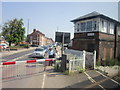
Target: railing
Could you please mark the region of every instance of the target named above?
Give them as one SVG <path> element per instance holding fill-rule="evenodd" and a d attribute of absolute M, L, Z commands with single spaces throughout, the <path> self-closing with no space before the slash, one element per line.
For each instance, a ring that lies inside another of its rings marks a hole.
<path fill-rule="evenodd" d="M 67 50 L 66 56 L 67 54 L 67 59 L 69 62 L 68 66 L 67 64 L 69 71 L 70 72 L 79 71 L 80 69 L 84 70 L 89 68 L 87 67 L 92 67 L 90 68 L 95 69 L 96 61 L 96 51 L 92 52 L 81 51 L 73 50 Z"/>
<path fill-rule="evenodd" d="M 82 51 L 84 52 L 79 55 L 78 54 L 79 52 L 77 50 L 76 55 L 71 55 L 73 54 L 69 55 L 68 54 L 68 58 L 69 56 L 73 56 L 73 58 L 70 58 L 69 61 L 69 72 L 79 71 L 79 68 L 84 69 L 85 69 L 85 51 Z M 75 52 L 75 51 L 74 50 L 74 52 Z"/>

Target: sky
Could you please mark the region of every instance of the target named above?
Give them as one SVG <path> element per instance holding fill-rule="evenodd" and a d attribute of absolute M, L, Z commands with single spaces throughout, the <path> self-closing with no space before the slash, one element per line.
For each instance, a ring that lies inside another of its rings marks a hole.
<path fill-rule="evenodd" d="M 74 24 L 71 22 L 70 21 L 74 19 L 84 15 L 90 13 L 94 11 L 96 11 L 100 13 L 110 17 L 116 20 L 118 20 L 118 2 L 2 2 L 2 24 L 11 20 L 15 18 L 19 19 L 22 18 L 24 22 L 24 26 L 26 29 L 26 33 L 27 35 L 28 20 L 29 18 L 29 34 L 32 33 L 33 29 L 36 29 L 40 31 L 46 35 L 44 36 L 48 36 L 47 37 L 55 39 L 55 33 L 56 31 L 65 32 L 70 32 L 71 34 L 71 38 L 75 37 L 74 36 Z"/>

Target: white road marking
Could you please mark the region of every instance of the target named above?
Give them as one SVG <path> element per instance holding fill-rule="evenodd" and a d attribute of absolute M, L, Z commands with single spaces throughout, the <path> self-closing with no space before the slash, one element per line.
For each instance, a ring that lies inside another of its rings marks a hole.
<path fill-rule="evenodd" d="M 43 80 L 41 88 L 44 88 L 45 82 L 46 73 L 44 72 L 43 76 Z"/>
<path fill-rule="evenodd" d="M 103 77 L 108 78 L 108 77 L 101 73 L 102 72 L 96 71 L 97 72 L 103 76 Z M 116 81 L 112 79 L 109 80 L 111 80 L 117 84 L 120 85 L 120 83 L 119 83 Z"/>
<path fill-rule="evenodd" d="M 15 61 L 22 58 L 22 57 L 30 55 L 31 53 L 24 55 L 17 58 L 11 60 L 11 61 Z"/>
<path fill-rule="evenodd" d="M 91 77 L 85 72 L 84 71 L 85 74 L 92 83 L 98 83 L 93 79 L 91 78 L 93 77 Z M 99 84 L 97 85 L 99 86 L 104 90 L 105 90 L 105 88 Z"/>

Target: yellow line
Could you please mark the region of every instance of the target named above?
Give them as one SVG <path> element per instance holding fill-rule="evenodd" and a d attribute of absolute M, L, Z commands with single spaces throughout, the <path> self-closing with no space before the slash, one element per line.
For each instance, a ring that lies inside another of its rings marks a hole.
<path fill-rule="evenodd" d="M 98 71 L 95 72 L 97 72 L 103 76 L 104 77 L 108 78 L 117 84 L 120 85 L 120 83 L 119 83 L 116 81 L 106 76 Z"/>
<path fill-rule="evenodd" d="M 85 72 L 84 71 L 85 74 L 92 83 L 98 83 L 93 79 L 91 78 L 93 77 L 91 77 Z M 99 84 L 96 85 L 100 86 L 103 90 L 105 90 L 105 88 Z"/>

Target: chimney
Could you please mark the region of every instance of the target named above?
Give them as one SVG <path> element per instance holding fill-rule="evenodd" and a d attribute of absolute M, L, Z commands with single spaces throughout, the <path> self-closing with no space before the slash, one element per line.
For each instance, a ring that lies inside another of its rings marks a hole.
<path fill-rule="evenodd" d="M 36 32 L 36 29 L 33 29 L 33 32 Z"/>

